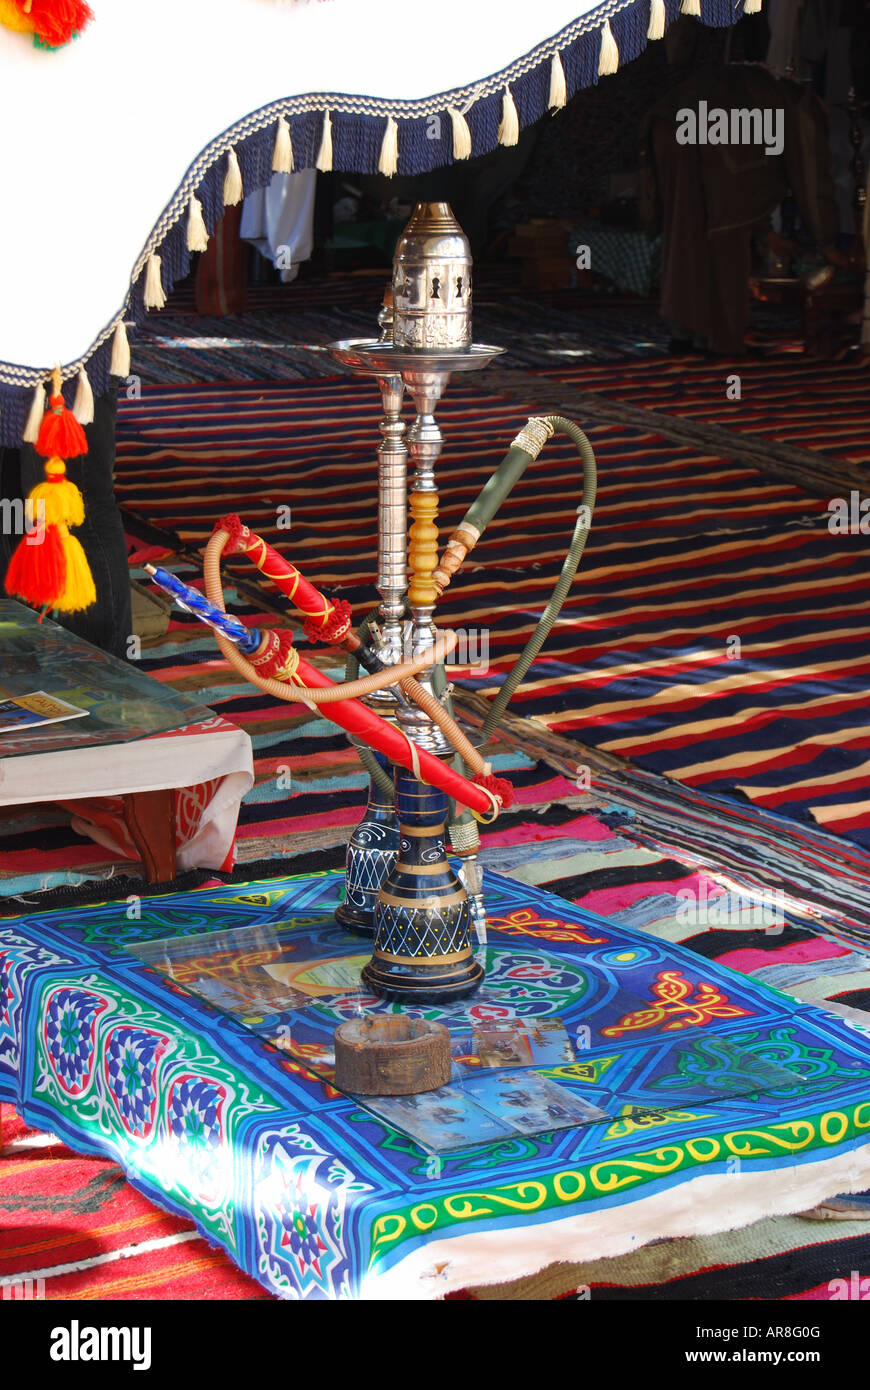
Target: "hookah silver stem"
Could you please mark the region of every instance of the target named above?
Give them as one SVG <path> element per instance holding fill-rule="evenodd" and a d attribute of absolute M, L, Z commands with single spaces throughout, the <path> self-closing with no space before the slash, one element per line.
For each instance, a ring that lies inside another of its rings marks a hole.
<path fill-rule="evenodd" d="M 401 417 L 405 384 L 398 373 L 378 377 L 384 414 L 378 426 L 383 438 L 378 450 L 378 570 L 376 586 L 381 595 L 380 614 L 380 639 L 377 645 L 378 656 L 385 665 L 393 665 L 403 661 L 403 617 L 407 575 L 407 450 L 404 439 L 405 425 Z"/>

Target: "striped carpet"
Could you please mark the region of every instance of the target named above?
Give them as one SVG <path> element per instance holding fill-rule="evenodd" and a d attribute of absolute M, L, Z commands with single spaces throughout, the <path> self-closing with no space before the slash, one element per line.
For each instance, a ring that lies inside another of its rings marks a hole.
<path fill-rule="evenodd" d="M 855 351 L 837 360 L 815 360 L 795 351 L 767 356 L 711 360 L 695 356 L 660 359 L 647 358 L 617 372 L 597 364 L 546 366 L 547 377 L 617 401 L 623 406 L 644 408 L 760 436 L 852 461 L 866 477 L 870 456 L 870 438 L 867 427 L 870 358 Z M 739 389 L 728 379 L 739 376 Z"/>
<path fill-rule="evenodd" d="M 601 482 L 595 525 L 571 598 L 515 708 L 557 730 L 687 784 L 750 801 L 759 807 L 870 845 L 870 805 L 864 792 L 870 743 L 866 722 L 870 601 L 863 596 L 867 544 L 861 535 L 833 535 L 824 500 L 745 464 L 666 441 L 656 430 L 597 423 L 588 430 L 598 457 Z M 377 395 L 370 383 L 337 378 L 284 384 L 151 388 L 140 401 L 124 401 L 119 429 L 119 497 L 129 513 L 156 526 L 182 547 L 201 548 L 219 514 L 234 509 L 296 559 L 314 581 L 350 599 L 358 616 L 372 603 Z M 490 694 L 518 654 L 556 578 L 580 493 L 576 462 L 564 443 L 554 441 L 526 475 L 479 544 L 473 563 L 446 594 L 439 609 L 443 623 L 482 633 L 489 646 L 488 670 L 457 672 L 469 689 Z M 439 413 L 447 443 L 439 472 L 444 498 L 439 524 L 449 532 L 534 405 L 534 381 L 525 402 L 507 402 L 467 383 L 453 382 Z M 850 408 L 865 377 L 848 378 Z"/>

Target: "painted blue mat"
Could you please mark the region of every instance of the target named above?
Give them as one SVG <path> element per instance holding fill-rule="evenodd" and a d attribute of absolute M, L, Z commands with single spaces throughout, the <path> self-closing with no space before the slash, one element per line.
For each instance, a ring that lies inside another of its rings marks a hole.
<path fill-rule="evenodd" d="M 684 950 L 614 924 L 537 889 L 489 876 L 485 991 L 449 1011 L 445 1020 L 456 1034 L 499 1020 L 561 1024 L 574 1059 L 534 1066 L 533 1074 L 599 1116 L 563 1127 L 515 1133 L 437 1153 L 330 1085 L 327 1042 L 336 1023 L 368 1004 L 355 981 L 366 942 L 343 933 L 331 920 L 343 880 L 325 874 L 13 919 L 0 924 L 0 1092 L 33 1124 L 58 1134 L 73 1147 L 107 1154 L 122 1164 L 133 1184 L 163 1206 L 193 1218 L 201 1232 L 279 1297 L 433 1297 L 464 1285 L 530 1273 L 549 1261 L 617 1252 L 658 1236 L 726 1228 L 771 1212 L 799 1209 L 836 1191 L 866 1188 L 870 1179 L 870 1039 L 839 1020 Z M 217 982 L 250 981 L 253 970 L 271 983 L 262 1009 L 216 1007 L 204 998 Z M 292 1050 L 278 1046 L 284 1019 L 291 1019 Z M 285 1010 L 276 984 L 292 992 Z"/>

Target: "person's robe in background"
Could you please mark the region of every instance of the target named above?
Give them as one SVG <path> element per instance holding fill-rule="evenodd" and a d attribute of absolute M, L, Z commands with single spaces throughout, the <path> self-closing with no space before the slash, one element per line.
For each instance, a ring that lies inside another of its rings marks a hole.
<path fill-rule="evenodd" d="M 646 114 L 641 133 L 641 209 L 648 226 L 662 226 L 661 313 L 679 331 L 713 352 L 725 355 L 742 354 L 748 321 L 752 230 L 766 229 L 772 212 L 790 191 L 815 246 L 820 249 L 833 244 L 840 228 L 831 175 L 825 109 L 810 89 L 774 76 L 763 67 L 734 66 L 694 71 Z M 781 154 L 767 154 L 764 144 L 679 144 L 677 138 L 680 110 L 698 111 L 701 100 L 709 109 L 783 109 L 784 146 Z"/>

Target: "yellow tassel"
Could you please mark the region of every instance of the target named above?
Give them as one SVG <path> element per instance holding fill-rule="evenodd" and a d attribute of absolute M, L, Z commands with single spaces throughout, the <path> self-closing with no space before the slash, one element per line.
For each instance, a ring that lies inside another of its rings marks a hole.
<path fill-rule="evenodd" d="M 745 0 L 744 9 L 744 14 L 750 14 L 759 13 L 762 8 L 761 0 Z"/>
<path fill-rule="evenodd" d="M 80 424 L 85 425 L 93 423 L 94 417 L 94 399 L 92 389 L 86 372 L 83 367 L 78 374 L 77 387 L 73 408 L 73 413 Z"/>
<path fill-rule="evenodd" d="M 41 384 L 35 390 L 29 414 L 22 437 L 24 442 L 35 444 L 38 437 L 40 428 L 45 411 L 45 389 Z"/>
<path fill-rule="evenodd" d="M 129 376 L 131 363 L 129 343 L 123 319 L 117 325 L 113 336 L 110 369 L 110 376 L 125 378 Z"/>
<path fill-rule="evenodd" d="M 62 545 L 66 564 L 66 575 L 63 589 L 53 606 L 60 612 L 74 613 L 88 608 L 96 601 L 96 592 L 94 582 L 87 558 L 79 540 L 70 534 L 66 527 L 60 527 Z"/>
<path fill-rule="evenodd" d="M 281 116 L 278 122 L 272 162 L 272 168 L 274 172 L 287 173 L 294 172 L 294 161 L 290 127 L 285 117 Z"/>
<path fill-rule="evenodd" d="M 34 31 L 34 23 L 29 17 L 29 5 L 23 14 L 21 10 L 12 0 L 0 0 L 0 24 L 16 32 L 28 33 Z"/>
<path fill-rule="evenodd" d="M 36 485 L 29 494 L 29 502 L 34 504 L 43 502 L 43 514 L 45 525 L 80 526 L 84 520 L 84 505 L 82 495 L 78 487 L 65 476 L 66 466 L 62 459 L 54 457 L 45 462 L 46 480 Z"/>
<path fill-rule="evenodd" d="M 452 124 L 453 154 L 454 160 L 463 160 L 470 157 L 472 150 L 472 139 L 468 124 L 463 113 L 453 108 L 448 108 Z"/>
<path fill-rule="evenodd" d="M 598 69 L 598 76 L 610 75 L 618 71 L 619 55 L 618 48 L 608 20 L 605 20 L 601 30 L 601 45 Z"/>
<path fill-rule="evenodd" d="M 162 285 L 161 272 L 161 257 L 153 253 L 149 258 L 147 263 L 146 278 L 144 290 L 144 304 L 146 308 L 152 308 L 161 309 L 165 306 L 166 298 Z"/>
<path fill-rule="evenodd" d="M 379 159 L 379 173 L 390 177 L 396 174 L 398 163 L 398 124 L 392 116 L 388 116 Z"/>
<path fill-rule="evenodd" d="M 666 25 L 666 13 L 664 0 L 651 0 L 649 26 L 647 36 L 649 40 L 658 40 L 664 37 Z"/>
<path fill-rule="evenodd" d="M 499 143 L 504 146 L 514 146 L 518 143 L 519 131 L 519 124 L 517 110 L 509 87 L 506 86 L 503 100 L 502 117 L 498 132 Z"/>
<path fill-rule="evenodd" d="M 321 142 L 316 162 L 316 168 L 322 172 L 331 172 L 333 165 L 332 124 L 330 113 L 327 109 L 324 115 L 324 119 Z"/>
<path fill-rule="evenodd" d="M 700 0 L 682 0 L 681 7 L 681 13 L 693 17 L 701 18 Z"/>
<path fill-rule="evenodd" d="M 242 201 L 244 195 L 242 178 L 237 156 L 234 149 L 230 148 L 227 155 L 227 168 L 225 176 L 223 192 L 225 207 L 236 205 Z"/>
<path fill-rule="evenodd" d="M 189 203 L 187 230 L 187 249 L 192 252 L 202 252 L 207 249 L 208 241 L 208 236 L 202 213 L 202 207 L 198 198 L 192 194 Z"/>
<path fill-rule="evenodd" d="M 553 56 L 551 64 L 549 97 L 548 102 L 548 108 L 552 110 L 564 108 L 567 100 L 566 78 L 559 53 L 557 51 Z"/>

